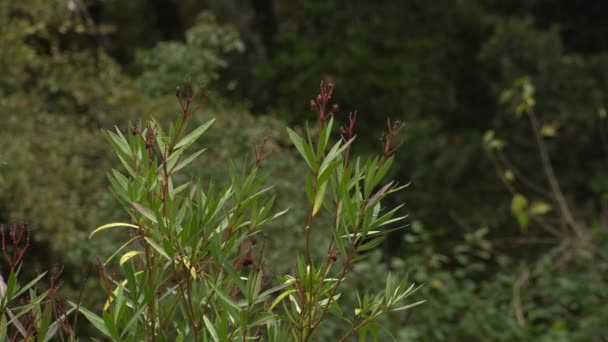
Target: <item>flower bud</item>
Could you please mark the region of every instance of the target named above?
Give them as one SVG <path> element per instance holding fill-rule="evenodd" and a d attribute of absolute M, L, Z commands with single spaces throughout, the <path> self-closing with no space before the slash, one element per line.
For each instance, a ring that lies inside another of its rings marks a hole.
<path fill-rule="evenodd" d="M 310 102 L 310 109 L 311 111 L 315 111 L 317 107 L 317 105 L 315 101 L 311 99 Z"/>

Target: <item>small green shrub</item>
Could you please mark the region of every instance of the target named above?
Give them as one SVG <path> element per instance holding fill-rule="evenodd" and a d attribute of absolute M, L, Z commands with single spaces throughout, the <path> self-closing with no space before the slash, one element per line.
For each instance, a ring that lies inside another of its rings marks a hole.
<path fill-rule="evenodd" d="M 393 162 L 393 138 L 401 126 L 398 122 L 390 127 L 383 155 L 365 160 L 350 160 L 356 116 L 351 114 L 349 127 L 341 129 L 342 137 L 332 144 L 331 138 L 337 106 L 329 106 L 334 85 L 321 84 L 321 94 L 310 104 L 319 117 L 319 134 L 314 140 L 309 130 L 306 138 L 288 128 L 288 135 L 309 168 L 306 172 L 306 191 L 309 202 L 308 220 L 297 227 L 285 227 L 284 234 L 300 234 L 304 249 L 295 260 L 285 260 L 295 266 L 294 272 L 273 278 L 264 257 L 266 242 L 264 226 L 288 211 L 275 211 L 273 188 L 265 183 L 270 175 L 263 175 L 263 161 L 273 153 L 265 147 L 266 138 L 256 149 L 250 168 L 228 167 L 229 181 L 224 185 L 201 180 L 175 184 L 175 175 L 206 150 L 185 153 L 213 124 L 213 119 L 193 130 L 188 131 L 188 123 L 200 104 L 200 91 L 193 92 L 187 83 L 185 89 L 176 91 L 183 113 L 166 130 L 154 119 L 132 125 L 125 135 L 120 130 L 104 132 L 127 173 L 113 169 L 108 175 L 113 193 L 128 213 L 129 223 L 111 223 L 93 230 L 93 236 L 115 227 L 130 228 L 130 238 L 107 260 L 99 265 L 108 297 L 102 313 L 98 315 L 81 307 L 80 312 L 101 332 L 114 340 L 129 341 L 154 340 L 228 341 L 260 338 L 271 341 L 310 340 L 317 328 L 332 314 L 348 322 L 342 341 L 358 331 L 363 339 L 369 331 L 378 339 L 377 317 L 387 312 L 405 310 L 422 302 L 403 304 L 404 300 L 417 289 L 405 279 L 395 281 L 389 272 L 384 291 L 374 294 L 356 295 L 357 306 L 353 313 L 341 311 L 340 289 L 353 265 L 370 254 L 383 240 L 389 226 L 405 219 L 396 215 L 400 207 L 387 209 L 380 204 L 385 197 L 405 188 L 384 179 Z M 320 259 L 314 257 L 311 235 L 325 236 L 327 253 Z M 331 217 L 332 226 L 319 226 L 317 218 L 323 215 Z"/>

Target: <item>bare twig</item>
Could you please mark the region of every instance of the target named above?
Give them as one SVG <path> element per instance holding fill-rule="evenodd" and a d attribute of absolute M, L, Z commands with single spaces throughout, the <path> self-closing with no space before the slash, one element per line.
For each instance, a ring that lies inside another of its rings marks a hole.
<path fill-rule="evenodd" d="M 518 323 L 522 328 L 526 324 L 524 315 L 524 311 L 521 298 L 521 292 L 522 288 L 526 285 L 529 279 L 530 274 L 527 268 L 523 269 L 518 277 L 513 286 L 513 295 L 515 311 L 515 316 Z"/>
<path fill-rule="evenodd" d="M 556 176 L 545 144 L 540 134 L 538 121 L 533 109 L 526 110 L 534 135 L 545 174 L 552 192 L 554 199 L 558 205 L 562 217 L 573 230 L 584 246 L 589 238 L 585 227 L 575 220 L 571 212 Z"/>

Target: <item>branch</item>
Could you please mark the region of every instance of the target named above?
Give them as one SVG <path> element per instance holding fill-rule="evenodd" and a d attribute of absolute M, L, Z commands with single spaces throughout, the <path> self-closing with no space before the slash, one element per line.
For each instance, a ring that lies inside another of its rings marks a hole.
<path fill-rule="evenodd" d="M 549 157 L 545 143 L 540 134 L 538 121 L 533 110 L 529 108 L 526 112 L 531 124 L 545 174 L 546 175 L 554 198 L 558 205 L 563 218 L 572 228 L 581 241 L 588 241 L 589 238 L 587 233 L 585 227 L 575 220 L 572 214 L 561 189 Z"/>

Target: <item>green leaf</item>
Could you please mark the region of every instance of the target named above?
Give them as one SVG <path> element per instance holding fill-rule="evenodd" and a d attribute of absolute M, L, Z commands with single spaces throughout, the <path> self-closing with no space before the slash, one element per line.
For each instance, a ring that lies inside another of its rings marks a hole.
<path fill-rule="evenodd" d="M 366 342 L 367 340 L 367 333 L 369 328 L 369 324 L 365 324 L 360 328 L 359 335 L 359 342 Z"/>
<path fill-rule="evenodd" d="M 340 140 L 332 147 L 323 161 L 320 168 L 320 172 L 322 172 L 335 160 L 342 160 L 338 158 L 341 154 L 343 152 L 348 148 L 348 146 L 352 144 L 355 138 L 353 138 L 345 143 Z"/>
<path fill-rule="evenodd" d="M 203 318 L 205 325 L 207 328 L 212 337 L 215 342 L 219 342 L 219 339 L 214 327 L 210 320 L 208 319 L 206 315 L 203 315 Z"/>
<path fill-rule="evenodd" d="M 183 138 L 175 145 L 174 149 L 182 148 L 183 147 L 184 149 L 188 147 L 193 143 L 215 122 L 215 118 L 210 120 L 204 124 L 200 126 L 189 134 Z"/>
<path fill-rule="evenodd" d="M 171 200 L 172 199 L 181 192 L 187 188 L 190 184 L 190 181 L 179 186 L 173 190 L 172 196 Z"/>
<path fill-rule="evenodd" d="M 208 149 L 204 148 L 194 153 L 183 160 L 178 164 L 175 167 L 172 171 L 173 172 L 174 172 L 178 171 L 186 166 L 190 163 L 207 150 Z"/>
<path fill-rule="evenodd" d="M 122 134 L 120 136 L 108 130 L 109 131 L 103 131 L 102 133 L 111 144 L 114 148 L 117 154 L 120 153 L 125 156 L 131 156 L 131 151 L 127 141 Z M 120 133 L 118 127 L 116 127 L 117 132 Z"/>
<path fill-rule="evenodd" d="M 132 177 L 137 177 L 138 175 L 137 173 L 125 158 L 120 155 L 118 155 L 118 157 L 120 161 Z"/>
<path fill-rule="evenodd" d="M 15 293 L 11 298 L 10 300 L 12 300 L 18 297 L 26 291 L 28 290 L 45 276 L 47 272 L 43 272 L 43 273 L 39 275 L 29 282 Z"/>
<path fill-rule="evenodd" d="M 114 177 L 114 178 L 120 186 L 122 188 L 126 191 L 128 189 L 128 185 L 129 181 L 127 177 L 125 177 L 122 173 L 115 169 L 112 169 L 112 174 Z"/>
<path fill-rule="evenodd" d="M 356 234 L 352 233 L 341 236 L 341 238 L 351 238 L 355 237 L 358 239 L 365 235 L 365 236 L 369 236 L 374 235 L 381 233 L 382 232 L 378 231 L 372 230 L 373 231 L 369 231 L 365 234 L 359 233 Z"/>
<path fill-rule="evenodd" d="M 78 311 L 84 315 L 87 319 L 98 331 L 111 338 L 112 337 L 105 324 L 103 319 L 94 313 L 83 307 L 76 304 L 72 302 L 69 302 L 73 307 L 78 309 Z"/>
<path fill-rule="evenodd" d="M 313 201 L 313 175 L 309 173 L 306 176 L 305 186 L 307 197 L 309 201 Z"/>
<path fill-rule="evenodd" d="M 329 121 L 327 122 L 322 131 L 320 135 L 318 147 L 317 145 L 317 158 L 321 158 L 321 157 L 325 150 L 330 137 L 333 125 L 333 120 L 334 120 L 333 116 L 331 116 Z"/>
<path fill-rule="evenodd" d="M 401 311 L 409 309 L 413 307 L 421 304 L 425 302 L 426 302 L 426 300 L 422 300 L 411 304 L 399 307 L 389 310 L 392 311 Z"/>
<path fill-rule="evenodd" d="M 104 323 L 106 327 L 114 340 L 118 340 L 119 337 L 118 334 L 117 328 L 113 319 L 113 317 L 108 310 L 104 310 L 102 314 L 103 316 Z"/>
<path fill-rule="evenodd" d="M 262 313 L 262 317 L 259 318 L 251 323 L 250 326 L 258 326 L 262 325 L 271 324 L 276 321 L 278 316 L 274 314 L 270 314 L 266 312 Z M 274 341 L 277 339 L 270 339 L 270 341 Z"/>
<path fill-rule="evenodd" d="M 8 324 L 6 318 L 6 317 L 3 313 L 0 319 L 0 341 L 6 341 L 7 334 L 7 330 Z"/>
<path fill-rule="evenodd" d="M 338 167 L 342 165 L 342 160 L 336 160 L 328 166 L 321 170 L 318 179 L 318 183 L 321 184 L 325 183 Z"/>
<path fill-rule="evenodd" d="M 155 223 L 158 223 L 156 218 L 153 212 L 149 209 L 145 207 L 140 204 L 134 202 L 132 203 L 131 203 L 133 208 L 138 212 L 151 221 Z"/>
<path fill-rule="evenodd" d="M 275 298 L 270 307 L 269 311 L 272 311 L 275 306 L 279 304 L 282 300 L 290 294 L 296 292 L 297 290 L 292 288 L 285 291 Z"/>
<path fill-rule="evenodd" d="M 5 296 L 10 299 L 13 298 L 13 293 L 18 289 L 17 286 L 17 276 L 19 272 L 21 266 L 19 266 L 17 270 L 10 273 L 8 279 L 6 283 L 6 289 L 4 295 Z M 0 298 L 0 302 L 1 304 L 3 299 L 4 301 L 4 298 Z"/>
<path fill-rule="evenodd" d="M 303 139 L 303 138 L 294 131 L 287 127 L 287 131 L 291 141 L 312 170 L 316 170 L 316 161 L 315 156 L 311 148 Z"/>
<path fill-rule="evenodd" d="M 384 241 L 384 236 L 382 236 L 374 238 L 358 247 L 356 251 L 360 252 L 366 251 L 372 249 L 377 246 Z"/>
<path fill-rule="evenodd" d="M 391 156 L 382 163 L 380 165 L 378 169 L 377 170 L 376 169 L 374 182 L 376 183 L 380 183 L 381 181 L 386 175 L 390 169 L 393 164 L 394 160 L 394 156 Z"/>
<path fill-rule="evenodd" d="M 215 294 L 224 302 L 235 309 L 240 310 L 240 306 L 233 300 L 221 290 L 213 284 L 209 284 L 213 287 L 214 291 L 214 295 Z"/>
<path fill-rule="evenodd" d="M 491 150 L 500 150 L 504 147 L 505 143 L 504 141 L 499 139 L 495 138 L 495 132 L 492 130 L 488 130 L 490 131 L 486 131 L 483 137 L 483 144 L 486 149 Z"/>
<path fill-rule="evenodd" d="M 377 330 L 378 325 L 373 321 L 371 322 L 370 323 L 370 331 L 372 332 L 373 340 L 374 341 L 376 342 L 379 341 L 378 338 L 378 328 Z"/>
<path fill-rule="evenodd" d="M 117 284 L 117 289 L 114 304 L 114 316 L 113 318 L 115 323 L 117 321 L 124 303 L 125 303 L 124 288 L 124 287 L 126 283 L 121 283 Z"/>
<path fill-rule="evenodd" d="M 158 253 L 164 257 L 169 260 L 172 260 L 163 248 L 161 247 L 154 241 L 150 238 L 148 237 L 144 237 L 144 238 L 148 244 L 155 249 Z"/>
<path fill-rule="evenodd" d="M 312 216 L 316 215 L 324 201 L 328 182 L 324 182 L 326 183 L 321 184 L 320 188 L 318 189 L 313 207 L 313 211 Z"/>
<path fill-rule="evenodd" d="M 521 228 L 526 230 L 529 222 L 529 218 L 525 210 L 528 205 L 528 201 L 526 197 L 520 194 L 516 194 L 512 199 L 511 207 L 511 211 L 514 216 L 517 220 Z"/>
<path fill-rule="evenodd" d="M 125 327 L 121 335 L 118 340 L 123 340 L 123 335 L 127 334 L 130 331 L 131 327 L 136 328 L 137 324 L 136 324 L 138 321 L 142 312 L 148 308 L 148 306 L 146 305 L 142 305 L 133 315 L 133 316 L 129 321 Z"/>
<path fill-rule="evenodd" d="M 37 340 L 38 341 L 42 342 L 45 338 L 48 332 L 49 327 L 51 323 L 52 315 L 53 311 L 52 307 L 50 303 L 46 303 L 44 306 L 44 312 L 42 316 L 42 319 L 38 322 L 37 327 L 37 331 L 38 335 Z"/>
<path fill-rule="evenodd" d="M 180 157 L 185 150 L 186 149 L 180 149 L 173 151 L 167 159 L 166 162 L 166 166 L 169 173 L 171 173 L 171 171 L 174 168 Z"/>

